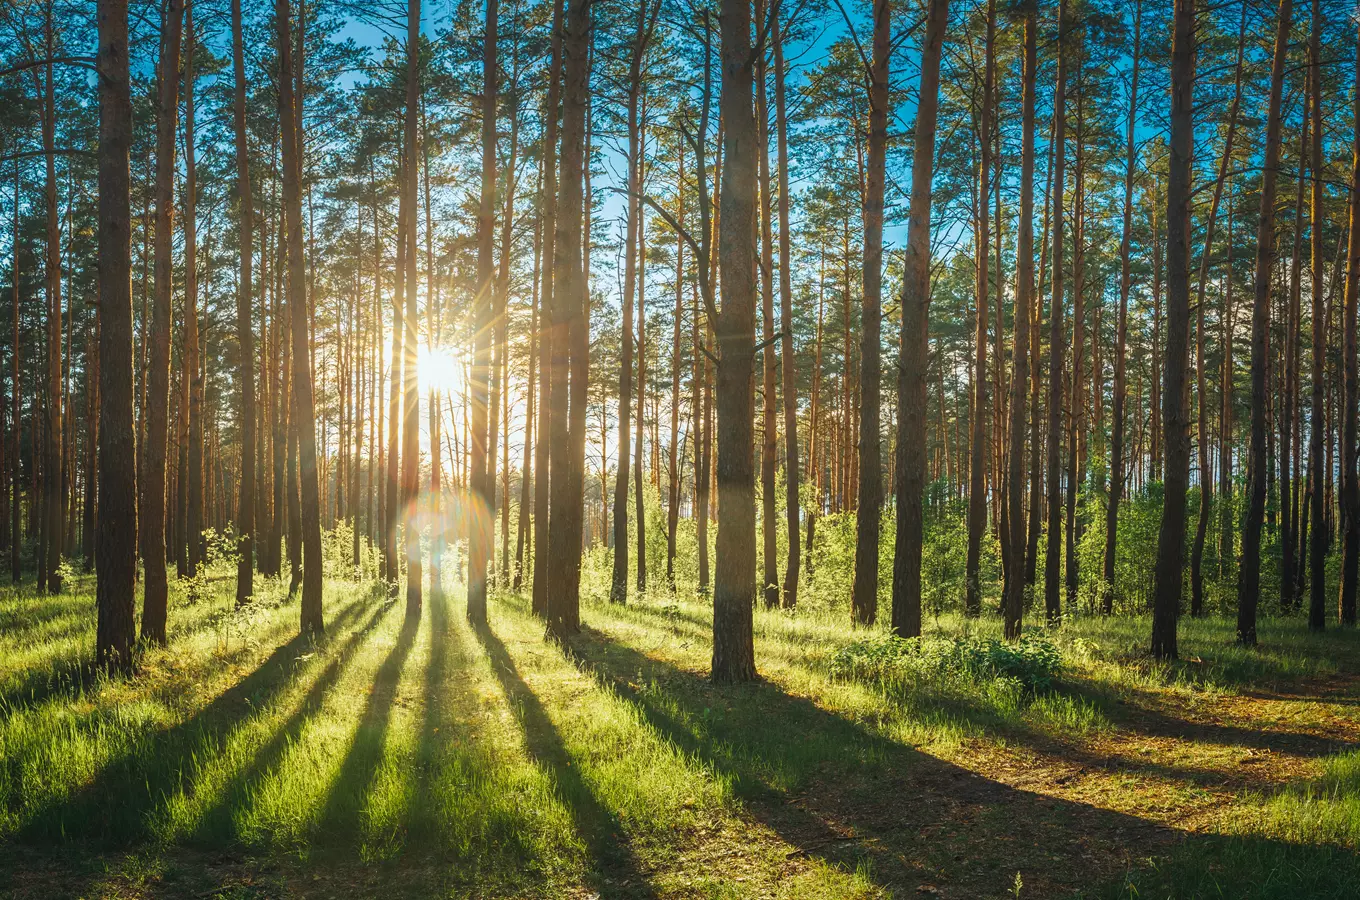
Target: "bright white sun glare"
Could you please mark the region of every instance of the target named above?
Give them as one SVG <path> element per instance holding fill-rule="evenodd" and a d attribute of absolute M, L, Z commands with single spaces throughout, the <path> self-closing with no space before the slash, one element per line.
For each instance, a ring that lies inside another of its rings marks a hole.
<path fill-rule="evenodd" d="M 422 393 L 432 389 L 442 393 L 456 393 L 461 389 L 463 380 L 463 364 L 461 358 L 447 348 L 432 349 L 421 345 L 418 356 L 418 376 Z"/>

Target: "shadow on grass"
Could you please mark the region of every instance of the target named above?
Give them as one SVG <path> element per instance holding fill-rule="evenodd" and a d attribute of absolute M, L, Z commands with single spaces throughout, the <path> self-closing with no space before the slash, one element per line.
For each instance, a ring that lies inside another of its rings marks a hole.
<path fill-rule="evenodd" d="M 893 741 L 766 682 L 724 688 L 588 630 L 572 644 L 579 667 L 635 705 L 652 728 L 682 751 L 729 778 L 751 814 L 796 849 L 790 855 L 812 855 L 849 870 L 867 863 L 874 882 L 897 891 L 913 890 L 927 883 L 950 883 L 967 896 L 1000 894 L 1009 889 L 1019 869 L 1038 897 L 1078 888 L 1094 869 L 1109 872 L 1126 866 L 1125 845 L 1133 842 L 1148 851 L 1174 843 L 1181 834 L 1137 817 L 1013 788 Z M 1077 852 L 1081 858 L 1062 867 L 1049 858 L 1051 847 Z"/>
<path fill-rule="evenodd" d="M 404 667 L 419 631 L 420 616 L 407 614 L 396 642 L 376 673 L 351 745 L 337 774 L 318 820 L 319 828 L 328 835 L 348 844 L 352 839 L 362 840 L 362 812 L 384 754 L 392 711 Z"/>
<path fill-rule="evenodd" d="M 600 800 L 572 762 L 572 757 L 541 701 L 523 679 L 512 657 L 488 625 L 476 625 L 473 630 L 490 659 L 491 666 L 511 707 L 520 721 L 527 749 L 532 759 L 552 775 L 558 796 L 570 815 L 577 833 L 589 854 L 587 877 L 600 895 L 615 898 L 652 898 L 656 896 L 619 820 Z"/>
<path fill-rule="evenodd" d="M 30 841 L 86 839 L 112 845 L 127 845 L 148 837 L 149 816 L 177 791 L 191 791 L 198 758 L 219 751 L 222 735 L 274 699 L 293 680 L 302 656 L 316 646 L 311 638 L 300 635 L 280 646 L 256 669 L 222 693 L 192 717 L 167 729 L 151 730 L 137 736 L 121 755 L 105 764 L 91 781 L 71 795 L 56 797 L 27 817 L 19 836 Z M 342 630 L 366 608 L 365 598 L 357 598 L 344 607 L 330 623 L 332 634 Z M 117 709 L 96 711 L 102 719 L 93 727 L 113 729 L 121 727 Z"/>
<path fill-rule="evenodd" d="M 195 841 L 215 844 L 236 839 L 233 814 L 247 803 L 252 789 L 272 771 L 287 749 L 299 736 L 308 720 L 316 714 L 347 668 L 354 654 L 365 644 L 368 637 L 393 608 L 393 604 L 383 604 L 376 609 L 365 623 L 351 632 L 333 653 L 332 657 L 291 716 L 232 778 L 213 807 L 204 813 L 193 835 Z M 340 623 L 332 623 L 333 632 Z"/>

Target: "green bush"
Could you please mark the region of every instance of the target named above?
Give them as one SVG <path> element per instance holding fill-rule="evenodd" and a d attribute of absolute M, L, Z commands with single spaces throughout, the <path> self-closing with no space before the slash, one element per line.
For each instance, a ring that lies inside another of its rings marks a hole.
<path fill-rule="evenodd" d="M 1056 646 L 1047 640 L 1026 637 L 1014 644 L 983 638 L 904 638 L 885 636 L 856 642 L 842 647 L 830 659 L 829 672 L 833 678 L 888 685 L 905 681 L 948 681 L 960 675 L 981 680 L 1011 680 L 1029 695 L 1050 689 L 1061 664 L 1061 656 Z"/>

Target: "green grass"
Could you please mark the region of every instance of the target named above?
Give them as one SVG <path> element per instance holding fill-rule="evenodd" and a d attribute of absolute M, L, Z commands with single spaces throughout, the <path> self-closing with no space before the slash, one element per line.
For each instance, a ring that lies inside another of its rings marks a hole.
<path fill-rule="evenodd" d="M 9 587 L 0 592 L 0 896 L 327 896 L 840 898 L 910 896 L 934 886 L 942 897 L 1005 896 L 1022 874 L 1022 897 L 1344 897 L 1360 893 L 1360 758 L 1343 745 L 1360 737 L 1354 634 L 1309 635 L 1297 621 L 1265 621 L 1260 651 L 1234 648 L 1230 622 L 1182 621 L 1182 661 L 1165 666 L 1146 658 L 1146 619 L 1081 620 L 1046 634 L 1061 661 L 1050 683 L 1023 684 L 1002 665 L 947 662 L 882 671 L 835 665 L 846 647 L 873 635 L 849 627 L 848 612 L 811 590 L 805 609 L 756 612 L 758 683 L 724 688 L 708 682 L 710 610 L 661 588 L 622 607 L 604 603 L 589 569 L 583 633 L 564 648 L 548 642 L 523 597 L 498 596 L 487 628 L 468 626 L 453 578 L 415 620 L 371 582 L 327 581 L 325 639 L 296 638 L 298 608 L 279 583 L 263 580 L 249 609 L 234 610 L 232 578 L 213 578 L 197 603 L 172 593 L 170 646 L 145 652 L 136 678 L 110 681 L 88 674 L 94 622 L 92 580 L 80 579 L 60 598 Z M 987 648 L 1000 623 L 943 616 L 929 620 L 926 639 L 938 647 Z"/>

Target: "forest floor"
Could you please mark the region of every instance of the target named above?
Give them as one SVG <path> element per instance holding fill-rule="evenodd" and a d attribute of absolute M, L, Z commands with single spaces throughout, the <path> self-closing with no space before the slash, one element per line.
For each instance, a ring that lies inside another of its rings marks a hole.
<path fill-rule="evenodd" d="M 195 603 L 173 596 L 171 646 L 147 653 L 135 680 L 91 680 L 84 672 L 93 639 L 92 581 L 59 598 L 8 587 L 0 596 L 0 897 L 399 897 L 748 898 L 991 897 L 1357 897 L 1360 886 L 1360 634 L 1309 635 L 1296 620 L 1266 621 L 1258 651 L 1235 648 L 1227 621 L 1182 621 L 1180 663 L 1156 666 L 1145 657 L 1145 619 L 1083 620 L 1050 633 L 1064 664 L 1054 688 L 1029 697 L 998 681 L 935 678 L 890 688 L 830 676 L 835 651 L 864 636 L 827 611 L 756 612 L 757 684 L 719 688 L 705 678 L 711 648 L 707 607 L 659 592 L 623 607 L 588 601 L 583 632 L 565 649 L 546 642 L 523 597 L 493 600 L 489 628 L 467 625 L 460 590 L 427 601 L 418 620 L 371 583 L 327 582 L 327 638 L 313 645 L 296 638 L 297 605 L 268 581 L 249 610 L 234 612 L 229 579 Z M 930 632 L 994 634 L 994 622 L 931 621 Z"/>

